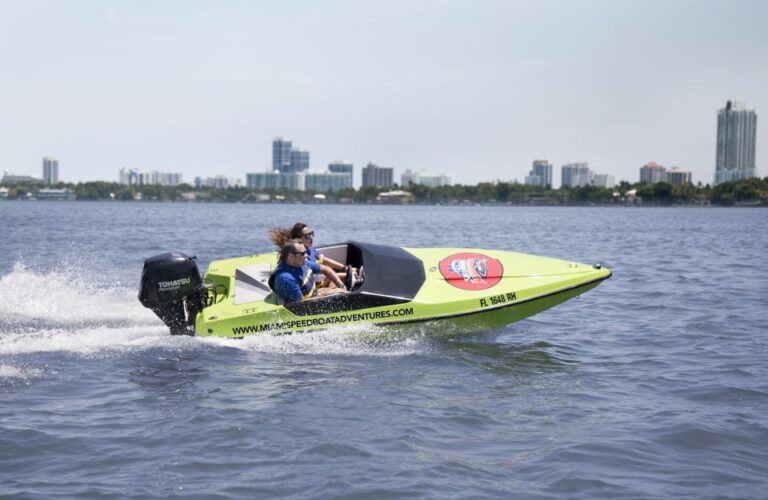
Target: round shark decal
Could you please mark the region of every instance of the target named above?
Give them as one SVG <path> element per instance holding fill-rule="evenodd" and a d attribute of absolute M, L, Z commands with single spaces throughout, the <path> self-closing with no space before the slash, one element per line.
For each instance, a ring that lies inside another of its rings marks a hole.
<path fill-rule="evenodd" d="M 441 260 L 439 264 L 439 270 L 447 282 L 458 288 L 466 290 L 483 290 L 493 287 L 500 281 L 503 274 L 503 267 L 500 261 L 483 254 L 471 252 L 464 252 L 451 255 Z"/>

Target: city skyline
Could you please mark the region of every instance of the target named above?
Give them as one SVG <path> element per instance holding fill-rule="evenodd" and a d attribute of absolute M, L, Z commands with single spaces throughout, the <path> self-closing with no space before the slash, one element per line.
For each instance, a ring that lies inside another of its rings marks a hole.
<path fill-rule="evenodd" d="M 277 188 L 286 188 L 294 190 L 305 190 L 303 178 L 310 176 L 328 176 L 335 177 L 343 174 L 348 180 L 332 182 L 332 190 L 366 187 L 366 169 L 382 168 L 370 162 L 366 167 L 360 167 L 362 183 L 354 183 L 354 164 L 343 160 L 335 160 L 327 165 L 327 169 L 316 168 L 302 168 L 295 171 L 290 162 L 284 164 L 282 169 L 269 168 L 262 172 L 245 172 L 245 179 L 207 172 L 206 177 L 198 176 L 192 181 L 183 178 L 184 174 L 176 172 L 164 172 L 160 170 L 120 167 L 117 183 L 125 185 L 141 185 L 145 184 L 174 185 L 187 184 L 197 187 L 205 186 L 221 188 L 245 186 L 256 189 Z M 676 166 L 667 167 L 652 161 L 640 167 L 637 179 L 617 179 L 612 174 L 596 172 L 589 168 L 589 162 L 580 162 L 561 164 L 559 185 L 553 182 L 553 165 L 546 160 L 538 159 L 532 161 L 532 169 L 522 183 L 517 178 L 511 181 L 499 180 L 490 183 L 507 182 L 518 184 L 535 185 L 552 189 L 590 185 L 611 189 L 622 182 L 655 184 L 661 182 L 673 184 L 694 184 L 691 172 Z M 397 170 L 393 167 L 385 167 L 392 179 L 391 185 L 406 186 L 411 183 L 422 184 L 432 187 L 455 185 L 446 174 L 406 169 L 399 173 L 401 182 L 394 182 Z M 0 181 L 11 179 L 15 183 L 27 181 L 36 184 L 74 183 L 65 179 L 59 179 L 57 159 L 43 157 L 43 173 L 41 177 L 6 170 Z M 753 175 L 755 169 L 748 170 L 739 177 L 727 180 L 736 180 L 761 176 Z M 115 182 L 112 178 L 76 182 Z M 278 148 L 273 147 L 273 166 L 275 156 L 279 157 Z M 698 181 L 702 185 L 716 185 L 720 182 L 708 183 Z M 324 186 L 329 180 L 325 179 L 319 182 Z M 277 180 L 286 175 L 286 181 Z M 301 150 L 307 157 L 310 152 Z M 676 180 L 670 181 L 667 176 L 671 176 Z M 258 181 L 250 180 L 266 176 Z M 720 174 L 716 169 L 715 178 Z M 481 182 L 466 185 L 475 185 Z"/>
<path fill-rule="evenodd" d="M 742 101 L 759 114 L 768 108 L 768 68 L 758 61 L 768 59 L 768 35 L 763 25 L 768 16 L 768 4 L 759 1 L 645 2 L 636 5 L 603 1 L 545 2 L 396 2 L 378 6 L 341 3 L 275 5 L 234 2 L 226 5 L 193 1 L 180 5 L 71 2 L 7 2 L 0 20 L 0 44 L 11 49 L 0 53 L 6 76 L 0 84 L 0 170 L 38 176 L 40 157 L 53 155 L 60 161 L 62 181 L 110 180 L 121 166 L 182 173 L 186 179 L 216 175 L 241 178 L 270 168 L 270 139 L 281 133 L 312 153 L 312 166 L 326 165 L 340 157 L 360 167 L 372 162 L 405 170 L 439 172 L 464 185 L 497 180 L 525 182 L 533 159 L 545 159 L 557 168 L 568 163 L 588 162 L 592 170 L 633 182 L 640 167 L 653 161 L 692 172 L 693 182 L 712 183 L 716 162 L 717 112 L 728 99 Z M 768 143 L 765 127 L 757 126 L 756 173 L 765 177 Z M 324 26 L 320 37 L 311 27 Z"/>

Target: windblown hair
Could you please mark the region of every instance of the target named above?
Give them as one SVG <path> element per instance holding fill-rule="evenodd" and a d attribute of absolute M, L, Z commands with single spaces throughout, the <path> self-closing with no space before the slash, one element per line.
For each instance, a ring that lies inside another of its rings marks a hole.
<path fill-rule="evenodd" d="M 279 256 L 279 261 L 284 261 L 290 253 L 297 250 L 298 246 L 303 244 L 301 240 L 295 239 L 289 239 L 280 247 Z"/>
<path fill-rule="evenodd" d="M 308 225 L 302 222 L 296 222 L 292 228 L 274 228 L 269 231 L 271 241 L 278 247 L 281 248 L 291 239 L 301 239 L 303 231 Z"/>

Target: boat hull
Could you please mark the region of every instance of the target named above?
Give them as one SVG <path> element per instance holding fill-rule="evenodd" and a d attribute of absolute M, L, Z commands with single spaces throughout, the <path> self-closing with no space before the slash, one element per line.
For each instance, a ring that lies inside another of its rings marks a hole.
<path fill-rule="evenodd" d="M 196 335 L 238 338 L 253 335 L 276 335 L 341 327 L 368 325 L 388 327 L 419 324 L 439 332 L 458 333 L 473 332 L 500 327 L 536 314 L 586 292 L 611 276 L 611 271 L 595 266 L 511 252 L 471 249 L 405 249 L 396 249 L 409 259 L 407 273 L 393 278 L 392 294 L 368 284 L 369 276 L 360 291 L 336 298 L 334 303 L 320 298 L 297 305 L 284 306 L 275 303 L 272 296 L 250 302 L 238 283 L 238 273 L 261 266 L 271 270 L 276 263 L 274 254 L 236 258 L 212 262 L 204 278 L 227 292 L 199 314 L 195 322 Z"/>

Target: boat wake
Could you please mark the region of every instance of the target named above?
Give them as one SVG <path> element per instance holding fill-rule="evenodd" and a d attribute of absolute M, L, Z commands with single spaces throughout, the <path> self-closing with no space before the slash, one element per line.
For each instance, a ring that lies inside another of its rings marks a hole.
<path fill-rule="evenodd" d="M 17 262 L 10 274 L 0 277 L 0 333 L 27 331 L 31 329 L 56 330 L 76 330 L 93 326 L 146 326 L 158 324 L 157 319 L 148 311 L 139 306 L 134 290 L 119 283 L 101 284 L 77 269 L 68 269 L 44 273 L 36 272 Z"/>
<path fill-rule="evenodd" d="M 400 332 L 394 335 L 382 328 L 369 325 L 342 327 L 321 332 L 276 336 L 257 336 L 240 339 L 183 337 L 170 335 L 167 328 L 154 314 L 138 302 L 134 284 L 100 283 L 81 269 L 72 268 L 45 272 L 35 271 L 18 262 L 9 274 L 0 277 L 0 379 L 33 379 L 42 375 L 42 370 L 34 366 L 51 361 L 36 359 L 46 354 L 73 356 L 85 358 L 103 358 L 153 350 L 180 352 L 188 351 L 232 349 L 261 353 L 360 356 L 403 356 L 425 353 L 433 348 L 432 342 L 417 331 L 408 336 Z"/>
<path fill-rule="evenodd" d="M 229 339 L 212 337 L 200 338 L 199 341 L 207 344 L 231 347 L 252 351 L 268 353 L 333 355 L 360 356 L 401 356 L 426 353 L 432 348 L 430 338 L 415 335 L 411 336 L 393 335 L 387 329 L 373 325 L 357 325 L 353 326 L 333 328 L 323 331 L 274 336 L 269 335 L 248 337 L 241 339 Z"/>

